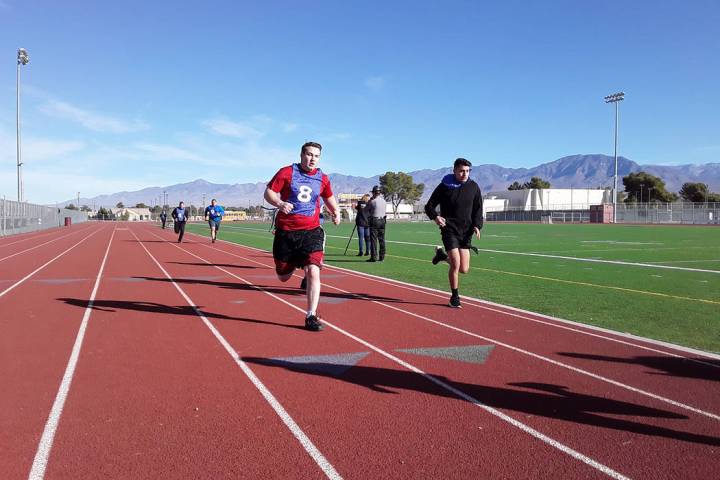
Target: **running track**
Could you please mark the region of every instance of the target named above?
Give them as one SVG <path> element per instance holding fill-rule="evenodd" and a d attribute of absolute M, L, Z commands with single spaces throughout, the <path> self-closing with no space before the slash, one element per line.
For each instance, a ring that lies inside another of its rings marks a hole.
<path fill-rule="evenodd" d="M 327 324 L 323 333 L 302 330 L 305 299 L 297 278 L 283 285 L 275 279 L 268 253 L 189 234 L 181 245 L 174 242 L 173 232 L 145 224 L 101 222 L 0 240 L 0 476 L 4 479 L 39 478 L 511 478 L 717 478 L 720 469 L 720 361 L 717 357 L 623 336 L 467 298 L 461 311 L 446 308 L 447 294 L 329 267 L 324 270 L 320 310 Z"/>

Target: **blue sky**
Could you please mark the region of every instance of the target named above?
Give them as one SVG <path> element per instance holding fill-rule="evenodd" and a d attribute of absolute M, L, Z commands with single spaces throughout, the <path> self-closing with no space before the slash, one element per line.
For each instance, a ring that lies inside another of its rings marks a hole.
<path fill-rule="evenodd" d="M 493 163 L 508 167 L 528 167 L 576 153 L 612 153 L 614 112 L 602 97 L 622 89 L 627 99 L 621 104 L 620 153 L 638 163 L 671 164 L 720 162 L 720 34 L 720 1 L 619 2 L 615 1 L 404 1 L 123 2 L 0 0 L 0 50 L 6 58 L 0 71 L 0 195 L 16 197 L 15 142 L 16 49 L 27 48 L 31 63 L 22 69 L 23 156 L 26 199 L 46 204 L 71 198 L 80 190 L 83 197 L 201 179 L 219 183 L 266 181 L 278 168 L 298 159 L 298 146 L 310 139 L 324 144 L 322 164 L 324 171 L 366 176 L 391 171 L 443 167 L 462 155 L 477 164 Z"/>

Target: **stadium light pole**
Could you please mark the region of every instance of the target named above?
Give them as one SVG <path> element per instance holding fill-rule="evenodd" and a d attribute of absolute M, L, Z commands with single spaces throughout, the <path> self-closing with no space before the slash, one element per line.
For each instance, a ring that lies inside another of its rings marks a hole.
<path fill-rule="evenodd" d="M 604 97 L 605 103 L 615 103 L 615 124 L 614 147 L 614 178 L 613 201 L 613 223 L 616 223 L 617 217 L 616 218 L 617 208 L 617 191 L 618 169 L 618 158 L 617 154 L 618 138 L 619 110 L 619 102 L 624 100 L 624 92 L 618 92 Z"/>
<path fill-rule="evenodd" d="M 29 64 L 29 56 L 27 50 L 23 48 L 19 48 L 17 52 L 17 66 L 16 89 L 16 111 L 17 151 L 17 180 L 18 184 L 17 188 L 18 202 L 23 202 L 24 196 L 22 177 L 21 144 L 20 121 L 20 67 Z"/>

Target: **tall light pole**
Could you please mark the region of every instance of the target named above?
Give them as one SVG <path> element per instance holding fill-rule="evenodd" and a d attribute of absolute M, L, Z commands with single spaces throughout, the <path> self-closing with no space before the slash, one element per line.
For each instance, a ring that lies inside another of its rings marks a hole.
<path fill-rule="evenodd" d="M 614 178 L 613 201 L 613 223 L 616 223 L 617 202 L 618 158 L 617 154 L 618 140 L 619 108 L 618 106 L 619 102 L 624 100 L 624 92 L 618 92 L 604 97 L 605 103 L 615 103 L 615 125 L 614 148 Z"/>
<path fill-rule="evenodd" d="M 24 196 L 22 177 L 21 145 L 20 122 L 20 67 L 29 64 L 29 56 L 25 48 L 19 48 L 17 52 L 17 63 L 16 100 L 17 114 L 16 118 L 17 138 L 17 162 L 18 202 L 23 202 Z"/>

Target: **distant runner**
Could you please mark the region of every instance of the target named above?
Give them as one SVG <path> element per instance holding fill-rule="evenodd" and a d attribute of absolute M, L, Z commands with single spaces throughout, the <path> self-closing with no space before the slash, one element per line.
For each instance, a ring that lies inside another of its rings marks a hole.
<path fill-rule="evenodd" d="M 319 331 L 323 329 L 321 318 L 317 312 L 321 286 L 320 276 L 324 255 L 325 234 L 320 224 L 320 198 L 323 198 L 336 226 L 340 223 L 340 214 L 327 176 L 318 167 L 322 147 L 319 143 L 309 142 L 301 146 L 300 162 L 280 169 L 268 184 L 265 193 L 265 200 L 278 209 L 275 221 L 276 229 L 273 246 L 273 254 L 278 278 L 284 283 L 291 278 L 295 268 L 302 268 L 305 272 L 304 284 L 306 289 L 307 307 L 305 326 L 308 330 Z"/>
<path fill-rule="evenodd" d="M 440 227 L 444 248 L 437 247 L 432 263 L 436 264 L 442 261 L 447 261 L 449 265 L 448 277 L 451 290 L 450 307 L 461 308 L 459 292 L 459 273 L 468 273 L 470 266 L 470 258 L 469 249 L 473 249 L 477 254 L 477 249 L 471 245 L 473 234 L 480 240 L 480 231 L 483 225 L 483 208 L 482 195 L 478 184 L 469 178 L 472 163 L 463 158 L 459 158 L 454 161 L 453 173 L 446 175 L 435 189 L 425 207 L 425 214 Z M 435 211 L 439 204 L 440 214 Z"/>
<path fill-rule="evenodd" d="M 174 229 L 175 233 L 179 234 L 178 243 L 182 242 L 185 230 L 185 226 L 187 221 L 188 214 L 187 210 L 184 206 L 184 202 L 181 201 L 177 207 L 175 207 L 171 213 L 171 215 L 174 220 Z"/>
<path fill-rule="evenodd" d="M 211 239 L 212 243 L 215 243 L 218 231 L 220 227 L 220 223 L 225 213 L 224 208 L 218 205 L 216 199 L 211 199 L 211 205 L 206 207 L 204 215 L 205 219 L 209 224 L 211 232 Z"/>

